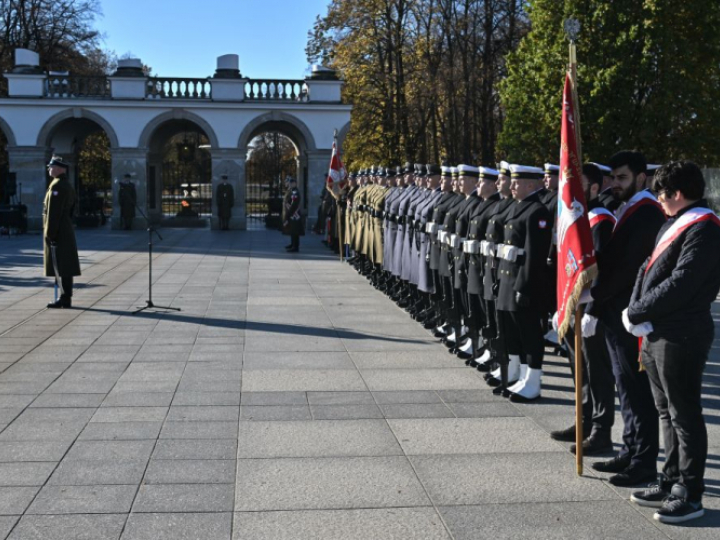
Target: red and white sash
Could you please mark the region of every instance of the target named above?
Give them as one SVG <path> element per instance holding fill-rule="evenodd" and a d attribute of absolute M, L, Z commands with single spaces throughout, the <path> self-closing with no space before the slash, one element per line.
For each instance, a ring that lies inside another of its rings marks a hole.
<path fill-rule="evenodd" d="M 613 223 L 613 226 L 617 222 L 616 217 L 610 211 L 603 207 L 598 207 L 593 209 L 588 212 L 588 216 L 590 224 L 591 229 L 600 223 L 605 221 L 609 221 Z"/>
<path fill-rule="evenodd" d="M 655 205 L 662 213 L 662 208 L 660 204 L 654 196 L 654 195 L 647 190 L 644 190 L 637 193 L 623 206 L 619 209 L 616 215 L 617 221 L 615 227 L 615 229 L 619 228 L 624 222 L 628 218 L 637 210 L 641 207 L 647 205 Z"/>
<path fill-rule="evenodd" d="M 645 271 L 646 274 L 655 262 L 676 239 L 688 228 L 697 223 L 705 221 L 711 221 L 720 227 L 720 219 L 710 208 L 693 208 L 685 213 L 680 217 L 664 232 L 656 246 L 651 256 Z"/>

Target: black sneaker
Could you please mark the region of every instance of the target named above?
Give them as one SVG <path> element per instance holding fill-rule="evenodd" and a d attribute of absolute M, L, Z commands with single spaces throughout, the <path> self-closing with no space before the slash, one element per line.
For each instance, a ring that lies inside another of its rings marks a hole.
<path fill-rule="evenodd" d="M 592 468 L 597 471 L 608 473 L 619 473 L 625 470 L 630 465 L 631 459 L 629 456 L 618 455 L 610 460 L 593 463 Z"/>
<path fill-rule="evenodd" d="M 687 496 L 688 496 L 687 489 L 682 484 L 675 484 L 672 488 L 670 495 L 664 501 L 660 509 L 657 510 L 653 516 L 655 520 L 668 524 L 677 524 L 696 519 L 704 515 L 704 509 L 700 501 L 694 502 L 688 501 Z"/>
<path fill-rule="evenodd" d="M 612 476 L 607 480 L 612 484 L 619 487 L 627 487 L 640 485 L 652 481 L 657 475 L 657 470 L 631 465 L 623 471 Z"/>
<path fill-rule="evenodd" d="M 669 496 L 669 492 L 666 489 L 666 483 L 664 482 L 662 477 L 659 477 L 657 482 L 648 485 L 647 489 L 635 491 L 630 495 L 630 500 L 639 506 L 659 508 L 663 506 L 663 501 Z"/>

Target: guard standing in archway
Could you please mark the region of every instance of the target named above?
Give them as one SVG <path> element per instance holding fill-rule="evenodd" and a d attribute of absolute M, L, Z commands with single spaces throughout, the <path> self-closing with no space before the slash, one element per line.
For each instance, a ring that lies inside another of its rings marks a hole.
<path fill-rule="evenodd" d="M 234 204 L 234 190 L 231 184 L 228 183 L 228 175 L 226 174 L 221 175 L 222 183 L 218 186 L 216 194 L 217 199 L 218 213 L 221 230 L 229 230 L 229 222 Z"/>
<path fill-rule="evenodd" d="M 43 221 L 44 243 L 44 260 L 45 276 L 50 277 L 55 277 L 57 284 L 60 288 L 61 295 L 56 301 L 47 305 L 48 308 L 70 308 L 73 288 L 73 277 L 81 275 L 78 251 L 72 221 L 72 217 L 77 199 L 75 191 L 67 176 L 69 165 L 58 156 L 53 156 L 48 165 L 48 173 L 53 179 L 48 187 L 44 200 Z"/>
<path fill-rule="evenodd" d="M 137 197 L 135 185 L 131 182 L 131 174 L 127 173 L 124 176 L 119 189 L 119 201 L 121 212 L 121 224 L 125 230 L 131 230 L 132 226 L 132 222 L 135 216 L 135 209 L 137 202 Z"/>
<path fill-rule="evenodd" d="M 300 235 L 303 234 L 303 226 L 300 205 L 300 193 L 297 187 L 297 182 L 294 178 L 289 176 L 286 180 L 287 188 L 284 200 L 283 209 L 283 234 L 291 236 L 291 243 L 285 248 L 289 252 L 299 252 L 299 247 Z"/>

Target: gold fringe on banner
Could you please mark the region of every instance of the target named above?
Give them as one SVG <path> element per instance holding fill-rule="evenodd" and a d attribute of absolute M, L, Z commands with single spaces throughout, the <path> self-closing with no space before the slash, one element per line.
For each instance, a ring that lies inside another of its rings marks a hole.
<path fill-rule="evenodd" d="M 574 314 L 583 291 L 594 281 L 598 274 L 597 264 L 594 264 L 582 271 L 576 282 L 572 293 L 566 304 L 565 317 L 558 329 L 558 338 L 561 342 L 570 327 L 570 315 Z"/>

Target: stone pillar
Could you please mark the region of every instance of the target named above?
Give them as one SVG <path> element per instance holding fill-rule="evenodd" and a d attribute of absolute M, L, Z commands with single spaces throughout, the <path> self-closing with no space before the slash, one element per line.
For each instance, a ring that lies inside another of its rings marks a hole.
<path fill-rule="evenodd" d="M 126 173 L 130 174 L 135 185 L 137 196 L 137 203 L 141 210 L 148 216 L 151 221 L 155 221 L 155 216 L 150 214 L 148 207 L 147 150 L 135 148 L 111 148 L 112 174 L 112 190 L 113 212 L 111 222 L 112 229 L 120 229 L 121 225 L 119 201 L 119 185 Z M 136 214 L 132 228 L 137 230 L 147 228 L 148 223 L 136 209 Z M 158 199 L 158 209 L 161 203 Z"/>
<path fill-rule="evenodd" d="M 44 199 L 49 179 L 46 166 L 50 156 L 47 149 L 43 147 L 26 147 L 17 146 L 8 148 L 9 170 L 17 174 L 18 195 L 21 202 L 27 206 L 28 229 L 35 231 L 42 230 L 43 224 L 42 216 Z"/>
<path fill-rule="evenodd" d="M 329 148 L 328 150 L 318 150 L 307 153 L 308 182 L 307 227 L 311 228 L 317 219 L 317 209 L 320 202 L 320 193 L 326 182 L 332 152 Z"/>
<path fill-rule="evenodd" d="M 228 174 L 228 182 L 233 186 L 235 197 L 235 203 L 232 209 L 232 216 L 229 223 L 230 229 L 245 230 L 247 226 L 245 200 L 246 195 L 245 172 L 246 150 L 234 148 L 210 149 L 212 160 L 212 206 L 211 229 L 219 229 L 218 208 L 216 198 L 217 187 L 221 181 L 221 175 Z"/>

